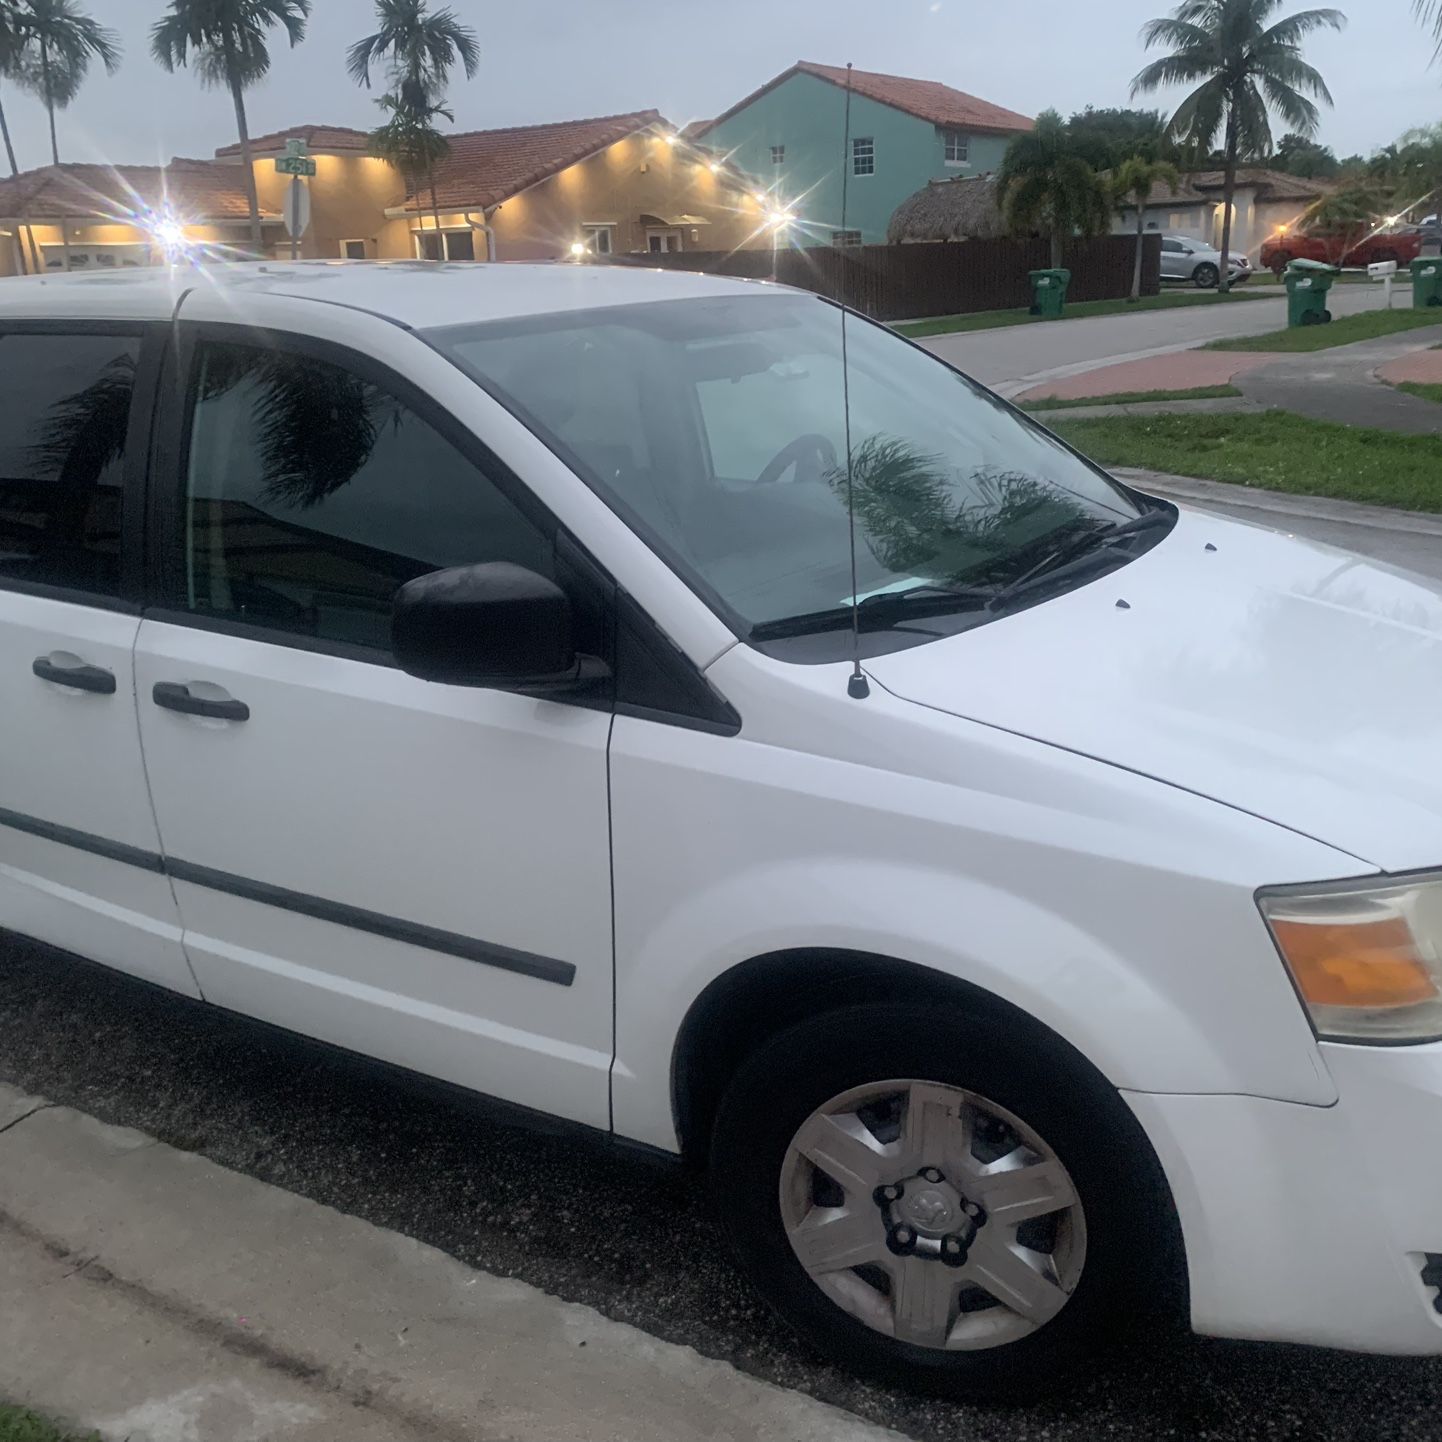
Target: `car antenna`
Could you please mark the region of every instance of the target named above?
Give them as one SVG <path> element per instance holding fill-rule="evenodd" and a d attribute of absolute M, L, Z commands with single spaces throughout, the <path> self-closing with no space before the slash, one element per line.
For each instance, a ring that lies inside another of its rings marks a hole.
<path fill-rule="evenodd" d="M 853 484 L 854 479 L 849 392 L 849 373 L 847 339 L 847 305 L 841 304 L 841 352 L 843 385 L 844 432 L 846 459 L 846 484 L 850 562 L 853 657 L 853 670 L 847 685 L 848 695 L 854 699 L 866 699 L 870 693 L 869 682 L 861 667 L 861 639 L 858 585 L 856 531 Z M 846 69 L 841 209 L 841 240 L 845 240 L 851 143 L 852 62 L 847 62 Z"/>

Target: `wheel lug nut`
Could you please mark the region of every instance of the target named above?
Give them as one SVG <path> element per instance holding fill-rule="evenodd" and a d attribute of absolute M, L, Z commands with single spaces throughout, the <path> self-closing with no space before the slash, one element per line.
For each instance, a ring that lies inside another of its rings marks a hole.
<path fill-rule="evenodd" d="M 942 1261 L 949 1265 L 956 1266 L 964 1265 L 967 1260 L 969 1248 L 960 1236 L 948 1235 L 942 1239 L 941 1244 Z"/>
<path fill-rule="evenodd" d="M 903 1192 L 903 1188 L 900 1184 L 880 1186 L 873 1191 L 873 1201 L 879 1206 L 885 1207 L 901 1199 Z"/>
<path fill-rule="evenodd" d="M 927 1167 L 920 1170 L 918 1175 L 924 1180 L 931 1183 L 941 1183 L 944 1179 L 943 1173 L 938 1169 L 934 1167 Z"/>
<path fill-rule="evenodd" d="M 968 1201 L 963 1204 L 963 1212 L 971 1220 L 975 1226 L 979 1227 L 985 1224 L 987 1220 L 987 1215 L 983 1207 L 976 1203 Z"/>
<path fill-rule="evenodd" d="M 912 1229 L 904 1225 L 900 1225 L 890 1230 L 887 1241 L 890 1250 L 899 1255 L 905 1255 L 911 1253 L 915 1246 L 916 1240 L 916 1234 Z"/>

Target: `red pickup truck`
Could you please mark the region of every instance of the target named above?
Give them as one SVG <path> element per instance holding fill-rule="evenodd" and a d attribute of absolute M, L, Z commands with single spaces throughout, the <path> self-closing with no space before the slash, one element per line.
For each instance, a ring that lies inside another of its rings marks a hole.
<path fill-rule="evenodd" d="M 1280 232 L 1263 243 L 1260 254 L 1260 264 L 1280 276 L 1292 259 L 1306 259 L 1352 267 L 1362 268 L 1374 263 L 1393 261 L 1403 270 L 1420 255 L 1421 237 L 1416 227 L 1403 230 L 1382 231 L 1354 245 L 1338 259 L 1339 250 L 1347 243 L 1347 237 L 1323 232 Z"/>

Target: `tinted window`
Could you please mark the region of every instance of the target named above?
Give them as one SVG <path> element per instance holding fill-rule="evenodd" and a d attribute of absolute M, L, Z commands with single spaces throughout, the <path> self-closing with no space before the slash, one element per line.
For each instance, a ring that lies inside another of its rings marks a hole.
<path fill-rule="evenodd" d="M 0 335 L 0 576 L 114 596 L 119 590 L 123 463 L 139 344 L 136 338 L 99 336 Z"/>
<path fill-rule="evenodd" d="M 1184 253 L 1184 246 L 1179 242 L 1172 240 L 1164 239 L 1162 243 L 1162 248 L 1164 252 L 1173 253 Z"/>
<path fill-rule="evenodd" d="M 219 344 L 201 347 L 188 469 L 186 607 L 297 634 L 388 649 L 391 600 L 400 584 L 433 570 L 474 562 L 505 559 L 552 575 L 551 544 L 480 471 L 428 424 L 381 388 L 337 366 L 282 351 Z"/>

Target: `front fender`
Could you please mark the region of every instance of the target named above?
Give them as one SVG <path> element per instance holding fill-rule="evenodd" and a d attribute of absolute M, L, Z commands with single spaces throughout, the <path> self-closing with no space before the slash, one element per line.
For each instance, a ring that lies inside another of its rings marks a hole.
<path fill-rule="evenodd" d="M 954 762 L 958 731 L 969 732 L 965 771 L 985 780 L 975 785 L 618 717 L 611 751 L 617 978 L 613 1122 L 623 1135 L 675 1150 L 671 1076 L 676 1041 L 691 1006 L 713 981 L 754 957 L 785 951 L 868 953 L 932 969 L 994 994 L 1055 1031 L 1119 1087 L 1142 1092 L 1247 1093 L 1325 1105 L 1336 1099 L 1309 1026 L 1254 905 L 1255 866 L 1311 867 L 1324 849 L 1263 822 L 1131 773 L 902 703 L 890 703 L 949 731 Z M 1066 782 L 1046 787 L 1047 766 L 1066 768 Z M 917 770 L 927 762 L 921 745 L 907 749 Z"/>

